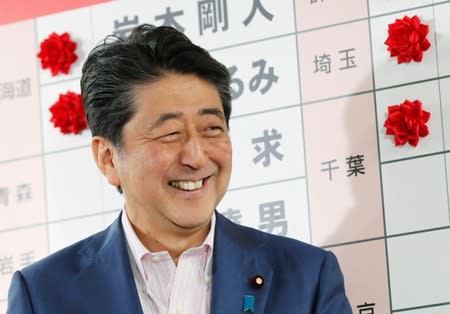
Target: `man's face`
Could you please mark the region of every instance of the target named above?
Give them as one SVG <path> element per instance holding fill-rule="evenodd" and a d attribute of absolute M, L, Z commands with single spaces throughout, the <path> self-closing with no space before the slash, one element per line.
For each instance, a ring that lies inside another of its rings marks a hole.
<path fill-rule="evenodd" d="M 216 89 L 212 84 L 193 75 L 177 74 L 172 73 L 164 76 L 159 81 L 138 86 L 135 91 L 136 114 L 123 128 L 123 150 L 113 158 L 117 172 L 118 182 L 123 190 L 128 214 L 141 224 L 148 226 L 156 226 L 165 230 L 177 230 L 197 228 L 207 225 L 216 206 L 223 196 L 227 188 L 231 171 L 231 144 L 219 95 Z"/>

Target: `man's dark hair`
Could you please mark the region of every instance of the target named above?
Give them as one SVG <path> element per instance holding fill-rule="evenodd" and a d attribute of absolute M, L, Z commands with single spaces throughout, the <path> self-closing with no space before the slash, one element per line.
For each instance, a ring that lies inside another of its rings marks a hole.
<path fill-rule="evenodd" d="M 123 40 L 114 36 L 109 36 L 105 38 L 104 42 L 92 50 L 83 66 L 81 81 L 81 91 L 86 112 L 87 120 L 93 136 L 99 135 L 109 139 L 120 151 L 122 147 L 122 131 L 124 126 L 133 116 L 135 112 L 135 106 L 133 102 L 133 90 L 137 85 L 157 81 L 169 73 L 194 74 L 214 85 L 219 94 L 228 127 L 231 110 L 230 77 L 225 66 L 217 61 L 204 49 L 194 44 L 183 34 L 171 27 L 162 26 L 156 27 L 148 24 L 144 24 L 135 28 L 129 37 Z"/>

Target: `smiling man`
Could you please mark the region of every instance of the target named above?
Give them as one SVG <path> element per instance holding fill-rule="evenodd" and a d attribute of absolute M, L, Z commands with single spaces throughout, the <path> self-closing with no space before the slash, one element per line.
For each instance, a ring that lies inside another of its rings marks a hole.
<path fill-rule="evenodd" d="M 122 148 L 118 150 L 106 137 L 96 135 L 93 140 L 94 155 L 101 170 L 113 185 L 120 186 L 124 193 L 126 213 L 140 241 L 154 253 L 166 249 L 176 264 L 181 253 L 190 248 L 200 246 L 206 237 L 210 228 L 211 217 L 216 206 L 226 191 L 231 171 L 231 146 L 226 119 L 218 92 L 213 84 L 193 74 L 181 74 L 167 72 L 155 82 L 145 82 L 136 84 L 133 93 L 134 115 L 123 128 Z"/>
<path fill-rule="evenodd" d="M 141 25 L 125 40 L 106 41 L 91 52 L 83 68 L 81 87 L 89 125 L 92 132 L 92 152 L 99 169 L 125 198 L 124 210 L 109 228 L 58 252 L 14 274 L 8 297 L 8 314 L 33 313 L 57 314 L 84 313 L 144 313 L 229 314 L 248 312 L 256 313 L 331 314 L 352 313 L 345 294 L 342 275 L 335 257 L 332 253 L 295 240 L 277 236 L 234 224 L 215 211 L 227 188 L 231 172 L 232 151 L 228 130 L 231 110 L 230 79 L 226 68 L 210 56 L 208 52 L 192 43 L 182 34 L 172 28 Z"/>

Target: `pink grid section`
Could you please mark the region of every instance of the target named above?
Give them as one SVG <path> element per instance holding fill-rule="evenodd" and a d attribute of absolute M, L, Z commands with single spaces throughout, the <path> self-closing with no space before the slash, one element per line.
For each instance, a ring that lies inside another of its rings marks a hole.
<path fill-rule="evenodd" d="M 358 310 L 358 305 L 370 304 L 374 304 L 374 313 L 390 313 L 390 307 L 387 274 L 385 245 L 383 240 L 379 240 L 335 247 L 331 249 L 337 256 L 342 270 L 345 274 L 345 281 L 346 291 L 354 313 L 372 313 L 366 310 L 366 312 Z"/>
<path fill-rule="evenodd" d="M 383 222 L 379 176 L 379 163 L 376 148 L 376 133 L 374 107 L 374 102 L 372 94 L 365 94 L 357 96 L 308 105 L 303 108 L 304 119 L 307 168 L 311 220 L 312 242 L 317 245 L 326 245 L 383 236 Z M 348 176 L 350 167 L 347 163 L 347 157 L 363 155 L 364 174 Z M 321 171 L 328 168 L 326 161 L 336 160 L 330 167 L 340 167 L 331 172 L 331 181 L 329 171 Z"/>
<path fill-rule="evenodd" d="M 4 84 L 12 84 L 14 98 L 6 98 L 0 97 L 0 143 L 2 143 L 2 148 L 0 152 L 0 161 L 41 153 L 41 143 L 39 113 L 39 94 L 37 76 L 37 71 L 35 41 L 35 30 L 33 21 L 27 21 L 6 26 L 0 29 L 0 37 L 3 43 L 9 43 L 6 45 L 2 45 L 0 63 L 0 83 L 4 89 Z M 29 90 L 27 93 L 21 86 L 20 81 L 29 80 Z"/>
<path fill-rule="evenodd" d="M 299 34 L 298 38 L 302 99 L 303 103 L 333 97 L 351 94 L 372 89 L 371 58 L 369 36 L 369 28 L 367 20 Z M 329 61 L 329 69 L 326 68 Z"/>
<path fill-rule="evenodd" d="M 358 0 L 345 0 L 345 5 L 340 1 L 318 0 L 295 0 L 297 23 L 297 30 L 302 31 L 306 29 L 316 28 L 322 26 L 336 24 L 363 18 L 367 18 L 367 2 Z"/>
<path fill-rule="evenodd" d="M 45 226 L 36 227 L 7 232 L 0 233 L 0 248 L 2 248 L 0 255 L 3 258 L 10 258 L 11 264 L 8 263 L 8 271 L 0 274 L 0 299 L 7 299 L 7 292 L 13 272 L 22 268 L 30 262 L 27 260 L 26 256 L 32 257 L 31 261 L 35 261 L 48 255 L 48 244 L 47 227 Z M 13 238 L 14 245 L 10 245 Z"/>
<path fill-rule="evenodd" d="M 23 160 L 11 163 L 0 164 L 0 188 L 7 189 L 8 201 L 6 207 L 4 203 L 0 204 L 0 230 L 13 228 L 46 222 L 45 196 L 42 165 L 43 161 L 41 157 Z"/>
<path fill-rule="evenodd" d="M 80 7 L 108 1 L 110 0 L 60 0 L 56 1 L 52 0 L 32 0 L 28 1 L 0 1 L 0 12 L 9 12 L 6 14 L 0 14 L 0 25 L 3 24 L 10 23 L 21 20 L 33 18 L 38 16 L 76 8 Z"/>

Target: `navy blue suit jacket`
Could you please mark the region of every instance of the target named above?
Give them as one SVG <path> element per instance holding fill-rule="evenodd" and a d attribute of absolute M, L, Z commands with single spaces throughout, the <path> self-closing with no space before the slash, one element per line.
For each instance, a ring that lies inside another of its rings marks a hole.
<path fill-rule="evenodd" d="M 344 291 L 343 278 L 336 259 L 332 253 L 292 239 L 272 235 L 232 223 L 217 212 L 213 261 L 213 276 L 211 310 L 211 314 L 233 314 L 243 313 L 244 295 L 254 295 L 254 313 L 279 314 L 351 314 L 352 312 Z M 126 241 L 119 217 L 112 225 L 105 230 L 45 258 L 14 274 L 8 295 L 8 314 L 79 314 L 83 313 L 108 314 L 140 314 L 142 311 L 131 268 L 126 246 Z M 248 279 L 257 274 L 265 279 L 264 287 L 258 288 L 253 286 Z"/>

